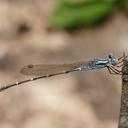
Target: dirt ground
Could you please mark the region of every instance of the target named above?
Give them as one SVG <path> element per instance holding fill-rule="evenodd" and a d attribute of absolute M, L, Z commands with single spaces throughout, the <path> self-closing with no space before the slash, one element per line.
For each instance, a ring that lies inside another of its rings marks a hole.
<path fill-rule="evenodd" d="M 48 20 L 51 14 L 51 13 L 57 2 L 56 0 L 4 0 L 0 2 L 0 83 L 10 83 L 27 78 L 29 78 L 20 74 L 20 70 L 22 66 L 30 64 L 63 63 L 81 61 L 85 61 L 95 58 L 93 57 L 106 58 L 109 53 L 113 53 L 117 56 L 122 56 L 123 52 L 127 53 L 128 47 L 128 17 L 119 11 L 104 23 L 93 28 L 87 28 L 71 33 L 63 30 L 57 31 L 48 31 Z M 104 69 L 97 71 L 77 72 L 53 77 L 24 84 L 21 86 L 17 86 L 0 93 L 0 128 L 73 128 L 117 128 L 120 107 L 121 85 L 121 76 L 111 75 Z"/>

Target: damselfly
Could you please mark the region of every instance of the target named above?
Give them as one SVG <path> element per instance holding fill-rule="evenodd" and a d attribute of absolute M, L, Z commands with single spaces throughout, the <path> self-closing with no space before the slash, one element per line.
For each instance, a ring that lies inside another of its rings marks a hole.
<path fill-rule="evenodd" d="M 21 73 L 25 75 L 33 76 L 35 76 L 28 79 L 20 81 L 18 81 L 12 84 L 6 85 L 4 85 L 0 87 L 0 91 L 2 91 L 13 86 L 19 85 L 28 82 L 33 81 L 39 79 L 53 76 L 68 73 L 78 71 L 84 71 L 100 69 L 107 68 L 110 74 L 114 74 L 121 75 L 122 73 L 123 72 L 119 69 L 122 65 L 123 61 L 125 58 L 126 57 L 124 53 L 123 56 L 119 58 L 115 57 L 113 54 L 109 54 L 107 59 L 94 59 L 90 61 L 84 62 L 69 63 L 63 64 L 55 64 L 47 65 L 49 64 L 33 65 L 29 65 L 25 66 L 21 69 Z"/>
<path fill-rule="evenodd" d="M 43 75 L 48 76 L 46 77 L 53 75 L 51 76 L 58 74 L 62 74 L 75 71 L 83 71 L 99 69 L 103 68 L 107 68 L 109 70 L 110 74 L 121 74 L 121 70 L 120 72 L 119 69 L 116 69 L 122 65 L 119 66 L 120 63 L 122 63 L 125 56 L 125 54 L 121 57 L 119 59 L 114 56 L 113 54 L 109 54 L 107 59 L 93 59 L 92 61 L 84 62 L 69 63 L 63 64 L 55 64 L 47 65 L 49 64 L 34 65 L 30 65 L 26 66 L 21 69 L 21 73 L 24 75 L 37 76 L 45 76 Z"/>

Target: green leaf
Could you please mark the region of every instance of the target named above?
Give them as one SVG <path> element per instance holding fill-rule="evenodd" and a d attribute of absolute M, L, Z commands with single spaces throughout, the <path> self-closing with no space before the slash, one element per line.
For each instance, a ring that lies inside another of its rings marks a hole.
<path fill-rule="evenodd" d="M 94 2 L 116 2 L 118 0 L 58 0 L 62 3 L 69 4 L 77 4 L 81 3 Z"/>
<path fill-rule="evenodd" d="M 116 9 L 116 5 L 115 2 L 103 2 L 99 1 L 101 2 L 88 2 L 84 4 L 68 4 L 60 3 L 57 7 L 53 13 L 52 17 L 51 18 L 50 23 L 51 27 L 56 29 L 69 28 L 74 28 L 80 26 L 90 26 L 94 25 L 99 22 L 103 19 L 109 15 Z"/>

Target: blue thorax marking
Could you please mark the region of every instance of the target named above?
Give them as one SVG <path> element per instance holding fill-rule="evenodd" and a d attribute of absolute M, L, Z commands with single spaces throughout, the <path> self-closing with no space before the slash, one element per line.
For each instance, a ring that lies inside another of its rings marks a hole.
<path fill-rule="evenodd" d="M 109 65 L 109 60 L 98 60 L 98 59 L 93 62 L 95 62 L 94 65 L 87 66 L 83 66 L 79 67 L 79 70 L 84 70 L 82 71 L 89 70 L 93 70 L 98 69 L 105 68 L 108 63 Z"/>
<path fill-rule="evenodd" d="M 95 65 L 105 65 L 109 63 L 109 60 L 95 60 Z"/>

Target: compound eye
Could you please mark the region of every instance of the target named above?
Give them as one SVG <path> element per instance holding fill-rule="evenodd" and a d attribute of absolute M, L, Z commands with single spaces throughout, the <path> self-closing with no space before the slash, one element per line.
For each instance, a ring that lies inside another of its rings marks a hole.
<path fill-rule="evenodd" d="M 108 58 L 112 58 L 113 56 L 113 54 L 109 54 L 108 57 Z"/>

